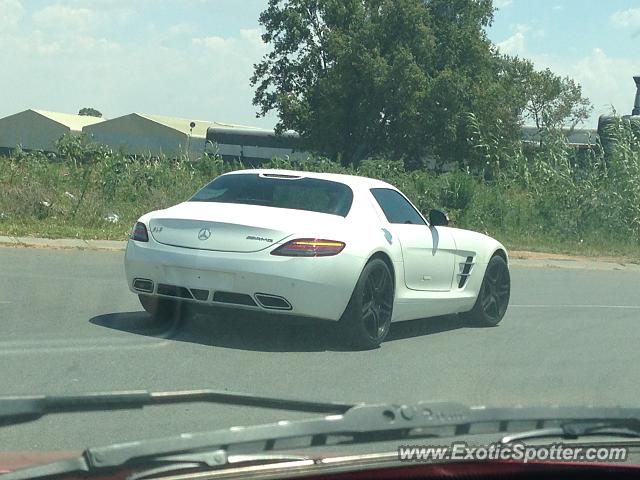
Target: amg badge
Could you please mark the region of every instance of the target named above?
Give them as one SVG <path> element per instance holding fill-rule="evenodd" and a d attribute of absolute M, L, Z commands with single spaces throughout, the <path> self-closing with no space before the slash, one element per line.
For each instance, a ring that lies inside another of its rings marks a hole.
<path fill-rule="evenodd" d="M 273 239 L 261 237 L 253 236 L 252 237 L 251 235 L 246 237 L 247 240 L 252 240 L 265 241 L 271 243 L 273 243 Z"/>

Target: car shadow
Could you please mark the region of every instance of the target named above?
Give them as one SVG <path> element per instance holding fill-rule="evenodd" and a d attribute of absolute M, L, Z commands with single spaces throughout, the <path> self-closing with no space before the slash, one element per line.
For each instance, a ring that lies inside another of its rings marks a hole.
<path fill-rule="evenodd" d="M 434 317 L 405 321 L 392 323 L 391 328 L 385 342 L 389 342 L 411 338 L 431 335 L 444 332 L 465 328 L 478 328 L 473 323 L 456 314 Z"/>
<path fill-rule="evenodd" d="M 175 341 L 242 350 L 273 352 L 308 352 L 334 350 L 337 343 L 332 326 L 329 322 L 285 318 L 273 315 L 250 312 L 213 311 L 207 315 L 191 314 L 180 320 L 156 325 L 145 311 L 112 313 L 96 316 L 89 320 L 92 324 L 133 334 L 166 339 Z"/>
<path fill-rule="evenodd" d="M 334 322 L 294 318 L 254 312 L 229 311 L 214 311 L 207 315 L 192 314 L 180 320 L 157 325 L 145 311 L 108 313 L 91 318 L 89 322 L 95 325 L 133 334 L 197 344 L 242 350 L 270 352 L 300 352 L 353 351 L 341 341 L 338 330 Z M 385 343 L 389 342 L 448 331 L 473 326 L 456 315 L 447 316 L 393 323 Z"/>

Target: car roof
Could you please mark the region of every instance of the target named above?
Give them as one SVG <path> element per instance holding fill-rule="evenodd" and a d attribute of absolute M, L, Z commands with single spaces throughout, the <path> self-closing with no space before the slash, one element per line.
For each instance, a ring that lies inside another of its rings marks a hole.
<path fill-rule="evenodd" d="M 246 169 L 226 173 L 225 175 L 234 174 L 260 174 L 298 176 L 302 177 L 322 179 L 345 184 L 349 186 L 353 189 L 388 188 L 396 190 L 396 187 L 383 181 L 366 177 L 354 175 L 300 171 L 280 169 Z"/>

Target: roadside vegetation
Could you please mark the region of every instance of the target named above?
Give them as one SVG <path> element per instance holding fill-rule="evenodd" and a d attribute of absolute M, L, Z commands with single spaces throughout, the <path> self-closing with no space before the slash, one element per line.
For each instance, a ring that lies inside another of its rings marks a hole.
<path fill-rule="evenodd" d="M 598 144 L 593 149 L 578 151 L 566 143 L 564 135 L 549 132 L 540 147 L 528 150 L 522 144 L 500 143 L 500 132 L 485 137 L 477 123 L 472 142 L 484 162 L 477 168 L 462 167 L 447 173 L 406 169 L 403 162 L 383 159 L 362 160 L 356 168 L 318 157 L 297 164 L 285 159 L 274 159 L 264 167 L 356 174 L 385 180 L 399 188 L 423 211 L 436 207 L 448 212 L 455 226 L 477 230 L 494 236 L 511 248 L 575 254 L 620 255 L 637 258 L 640 245 L 640 138 L 625 120 L 612 123 L 607 136 L 610 140 L 606 151 Z M 131 158 L 103 146 L 89 144 L 83 137 L 67 136 L 58 141 L 58 155 L 16 150 L 9 157 L 0 157 L 0 235 L 80 238 L 91 239 L 125 239 L 137 218 L 145 212 L 166 207 L 187 199 L 199 188 L 221 173 L 245 167 L 238 162 L 228 162 L 212 155 L 193 161 L 186 158 Z"/>

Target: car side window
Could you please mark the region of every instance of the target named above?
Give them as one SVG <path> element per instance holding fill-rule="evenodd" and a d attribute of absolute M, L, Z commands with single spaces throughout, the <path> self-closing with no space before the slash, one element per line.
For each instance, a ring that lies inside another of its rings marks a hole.
<path fill-rule="evenodd" d="M 406 224 L 427 225 L 422 217 L 410 203 L 398 192 L 392 189 L 380 188 L 375 188 L 370 191 L 382 210 L 389 223 L 396 224 Z"/>

